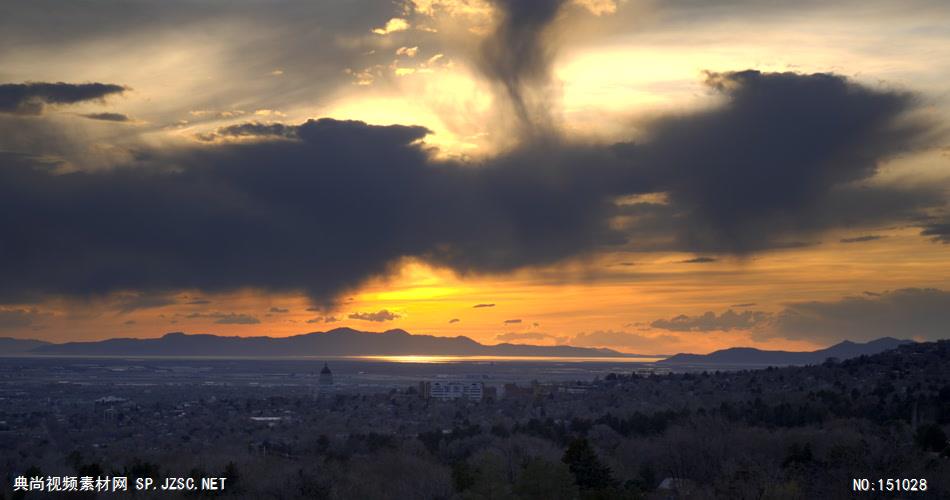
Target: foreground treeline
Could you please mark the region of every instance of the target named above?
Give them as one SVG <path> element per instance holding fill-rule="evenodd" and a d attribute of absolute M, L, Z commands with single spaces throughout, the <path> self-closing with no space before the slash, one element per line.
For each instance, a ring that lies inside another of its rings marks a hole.
<path fill-rule="evenodd" d="M 142 457 L 130 451 L 125 458 L 90 449 L 34 458 L 30 475 L 66 470 L 144 477 L 227 475 L 230 479 L 224 496 L 248 498 L 510 499 L 763 498 L 785 499 L 836 498 L 950 498 L 950 342 L 913 345 L 875 356 L 806 367 L 722 373 L 691 373 L 645 378 L 615 373 L 594 385 L 589 393 L 569 397 L 549 392 L 520 403 L 427 403 L 426 410 L 449 414 L 449 424 L 410 434 L 383 433 L 369 427 L 346 433 L 328 433 L 313 421 L 289 432 L 249 448 L 238 435 L 223 436 L 219 445 L 196 453 Z M 853 479 L 926 479 L 927 491 L 883 494 L 853 492 Z M 8 477 L 6 498 L 19 498 L 8 488 L 13 481 Z"/>

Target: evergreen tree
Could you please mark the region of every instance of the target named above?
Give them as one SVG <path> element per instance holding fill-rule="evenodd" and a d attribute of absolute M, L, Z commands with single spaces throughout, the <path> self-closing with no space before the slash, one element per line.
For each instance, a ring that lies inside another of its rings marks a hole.
<path fill-rule="evenodd" d="M 947 437 L 943 430 L 936 424 L 928 424 L 918 428 L 915 434 L 915 440 L 920 447 L 926 451 L 941 452 L 947 445 Z"/>
<path fill-rule="evenodd" d="M 611 469 L 602 463 L 589 443 L 586 438 L 577 438 L 569 445 L 562 459 L 574 476 L 576 483 L 581 490 L 598 490 L 605 489 L 611 485 L 612 481 Z"/>
<path fill-rule="evenodd" d="M 527 461 L 522 470 L 515 487 L 515 493 L 521 498 L 530 499 L 571 500 L 578 497 L 578 489 L 568 467 L 561 463 L 554 463 L 538 458 L 534 458 Z"/>

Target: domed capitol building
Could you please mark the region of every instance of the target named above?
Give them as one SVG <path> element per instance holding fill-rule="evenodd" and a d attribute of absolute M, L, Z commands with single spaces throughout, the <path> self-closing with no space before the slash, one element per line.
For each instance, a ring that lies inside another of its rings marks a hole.
<path fill-rule="evenodd" d="M 327 363 L 325 362 L 324 366 L 321 370 L 319 376 L 318 381 L 317 394 L 323 394 L 333 392 L 334 388 L 334 383 L 332 371 L 329 368 Z"/>

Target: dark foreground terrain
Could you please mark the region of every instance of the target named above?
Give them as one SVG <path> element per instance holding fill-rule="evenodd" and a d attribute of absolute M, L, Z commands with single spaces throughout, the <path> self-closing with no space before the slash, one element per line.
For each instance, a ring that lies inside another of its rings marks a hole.
<path fill-rule="evenodd" d="M 0 359 L 0 470 L 5 474 L 0 498 L 160 498 L 218 496 L 237 498 L 427 499 L 720 498 L 950 498 L 950 341 L 906 345 L 880 354 L 811 366 L 710 373 L 700 371 L 644 376 L 645 370 L 609 373 L 565 368 L 540 383 L 511 379 L 520 385 L 481 401 L 425 401 L 411 380 L 435 377 L 430 365 L 404 366 L 405 375 L 375 384 L 369 368 L 347 367 L 336 374 L 338 385 L 317 395 L 314 362 L 290 362 L 280 370 L 243 368 L 254 363 L 231 360 L 226 371 L 214 362 L 162 363 L 146 360 Z M 16 477 L 128 477 L 130 491 L 138 478 L 228 477 L 223 491 L 170 492 L 155 490 L 122 493 L 14 491 Z M 927 491 L 880 492 L 889 479 L 916 481 L 892 483 Z M 495 382 L 505 375 L 492 365 L 485 365 Z M 869 491 L 854 491 L 857 478 Z"/>

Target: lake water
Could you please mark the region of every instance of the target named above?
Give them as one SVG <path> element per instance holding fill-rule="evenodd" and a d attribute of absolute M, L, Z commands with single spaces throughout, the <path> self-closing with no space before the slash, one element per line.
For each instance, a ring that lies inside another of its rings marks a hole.
<path fill-rule="evenodd" d="M 666 359 L 662 357 L 561 357 L 539 356 L 466 356 L 436 355 L 403 355 L 399 356 L 347 356 L 337 357 L 335 359 L 391 362 L 396 363 L 487 363 L 533 362 L 546 363 L 651 363 Z"/>
<path fill-rule="evenodd" d="M 233 385 L 277 385 L 306 386 L 313 385 L 326 362 L 339 386 L 359 390 L 384 390 L 415 385 L 422 380 L 475 380 L 494 385 L 509 383 L 525 384 L 534 381 L 588 381 L 614 373 L 624 374 L 668 371 L 664 365 L 654 363 L 662 358 L 573 358 L 422 356 L 365 356 L 361 357 L 250 358 L 66 357 L 24 357 L 0 359 L 0 370 L 12 379 L 37 382 L 110 383 L 136 384 L 203 383 Z"/>

